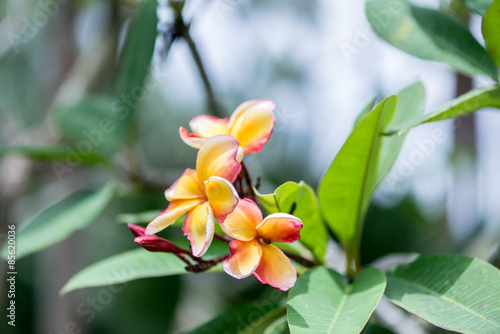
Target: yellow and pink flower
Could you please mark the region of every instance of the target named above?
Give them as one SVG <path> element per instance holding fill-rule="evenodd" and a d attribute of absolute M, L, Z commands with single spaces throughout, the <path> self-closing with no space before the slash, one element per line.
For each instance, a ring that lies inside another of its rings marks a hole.
<path fill-rule="evenodd" d="M 285 242 L 290 243 L 296 241 L 300 238 L 300 230 L 303 225 L 300 219 L 289 214 L 281 213 L 269 215 L 263 221 L 261 212 L 256 203 L 248 199 L 242 199 L 221 226 L 225 233 L 235 239 L 229 243 L 231 255 L 223 262 L 223 267 L 226 273 L 238 279 L 245 278 L 252 274 L 263 284 L 268 284 L 278 289 L 285 291 L 294 286 L 297 278 L 297 273 L 287 256 L 277 247 L 270 242 Z"/>
<path fill-rule="evenodd" d="M 238 156 L 240 162 L 244 154 L 250 154 L 260 152 L 272 133 L 275 121 L 275 117 L 273 111 L 275 107 L 274 101 L 266 100 L 251 100 L 245 102 L 238 106 L 229 119 L 225 118 L 223 119 L 207 115 L 202 115 L 194 117 L 189 124 L 193 133 L 189 133 L 185 128 L 180 127 L 179 132 L 182 140 L 189 146 L 199 149 L 207 139 L 217 135 L 230 135 L 237 139 L 241 148 L 241 151 Z"/>
<path fill-rule="evenodd" d="M 239 147 L 238 141 L 234 137 L 227 135 L 217 135 L 206 141 L 201 147 L 197 155 L 196 170 L 188 169 L 182 175 L 170 188 L 165 191 L 165 197 L 170 202 L 167 208 L 158 217 L 148 224 L 145 232 L 148 236 L 154 234 L 175 223 L 183 214 L 187 213 L 183 227 L 183 231 L 190 241 L 193 255 L 199 257 L 205 253 L 212 241 L 214 235 L 215 223 L 214 216 L 220 224 L 225 221 L 226 216 L 233 211 L 239 200 L 238 195 L 232 184 L 241 170 L 241 165 L 236 159 Z"/>

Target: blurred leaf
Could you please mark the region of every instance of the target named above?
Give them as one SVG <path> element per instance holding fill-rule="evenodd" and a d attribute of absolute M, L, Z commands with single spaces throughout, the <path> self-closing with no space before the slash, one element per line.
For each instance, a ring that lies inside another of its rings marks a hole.
<path fill-rule="evenodd" d="M 409 4 L 407 0 L 374 0 L 366 3 L 366 16 L 375 32 L 382 38 L 395 47 L 419 58 L 446 63 L 457 71 L 470 75 L 480 74 L 488 76 L 498 81 L 498 72 L 494 62 L 483 47 L 479 44 L 466 27 L 457 20 L 439 11 L 417 7 Z"/>
<path fill-rule="evenodd" d="M 123 123 L 125 127 L 124 130 L 128 134 L 131 126 L 135 120 L 134 113 L 140 103 L 144 100 L 147 89 L 151 89 L 145 83 L 146 78 L 150 72 L 150 66 L 154 50 L 157 33 L 158 18 L 156 9 L 157 5 L 156 0 L 146 0 L 141 6 L 132 21 L 124 48 L 121 56 L 117 81 L 116 92 L 116 96 L 119 102 L 116 106 L 120 108 L 124 118 Z"/>
<path fill-rule="evenodd" d="M 4 147 L 0 147 L 0 157 L 7 155 L 13 154 L 22 155 L 34 159 L 44 161 L 56 161 L 67 160 L 70 155 L 74 154 L 74 150 L 69 147 L 55 146 L 15 146 L 11 147 L 7 146 L 2 146 Z M 86 155 L 80 155 L 82 162 L 89 163 L 108 163 L 107 159 L 105 157 L 95 153 L 91 153 Z"/>
<path fill-rule="evenodd" d="M 287 182 L 277 188 L 273 194 L 263 195 L 256 192 L 261 203 L 269 214 L 281 212 L 290 213 L 299 218 L 303 223 L 303 227 L 300 234 L 300 242 L 306 246 L 314 255 L 316 259 L 322 263 L 324 260 L 328 238 L 328 234 L 320 213 L 318 201 L 313 189 L 302 180 L 298 183 L 292 182 Z"/>
<path fill-rule="evenodd" d="M 62 295 L 74 290 L 89 287 L 110 285 L 118 283 L 122 283 L 142 278 L 151 277 L 167 276 L 187 273 L 185 269 L 186 264 L 174 255 L 167 253 L 153 253 L 140 248 L 115 255 L 91 265 L 76 274 L 65 284 L 59 293 Z"/>
<path fill-rule="evenodd" d="M 282 316 L 282 317 L 276 320 L 271 324 L 267 327 L 263 334 L 290 334 L 290 330 L 288 324 L 286 316 Z"/>
<path fill-rule="evenodd" d="M 101 152 L 107 154 L 124 145 L 124 141 L 123 132 L 120 131 L 122 121 L 120 118 L 120 113 L 113 109 L 114 102 L 109 97 L 89 97 L 76 103 L 63 106 L 56 110 L 56 121 L 64 135 L 72 140 L 74 144 L 73 150 L 81 157 L 97 152 Z"/>
<path fill-rule="evenodd" d="M 391 126 L 387 133 L 389 134 L 397 132 L 401 134 L 418 125 L 431 122 L 453 118 L 465 115 L 485 107 L 493 107 L 500 108 L 500 85 L 493 85 L 495 86 L 484 87 L 472 90 L 452 100 L 438 110 L 437 111 L 420 116 L 419 119 L 415 118 L 411 118 L 410 123 L 406 122 Z"/>
<path fill-rule="evenodd" d="M 383 101 L 365 117 L 360 121 L 342 147 L 320 182 L 318 194 L 322 212 L 330 227 L 344 244 L 349 244 L 354 249 L 353 243 L 359 242 L 358 238 L 362 229 L 362 224 L 372 195 L 377 185 L 377 168 L 380 158 L 382 137 L 381 133 L 391 120 L 396 109 L 398 98 L 394 95 Z"/>
<path fill-rule="evenodd" d="M 487 50 L 491 56 L 498 66 L 500 66 L 500 5 L 500 0 L 495 0 L 492 4 L 487 11 L 482 23 L 482 31 L 484 39 L 486 44 Z"/>
<path fill-rule="evenodd" d="M 415 200 L 409 197 L 405 197 L 401 202 L 394 206 L 389 207 L 385 204 L 380 204 L 372 202 L 367 214 L 363 231 L 361 246 L 361 264 L 364 265 L 380 260 L 389 254 L 400 253 L 410 253 L 415 252 L 423 254 L 434 254 L 453 249 L 453 243 L 447 230 L 447 222 L 443 218 L 427 219 L 422 213 Z M 397 179 L 393 181 L 388 178 L 388 182 L 395 182 L 390 185 L 395 189 L 400 186 Z"/>
<path fill-rule="evenodd" d="M 138 248 L 118 254 L 112 256 L 91 265 L 83 269 L 72 277 L 64 286 L 59 293 L 63 295 L 73 290 L 90 287 L 110 285 L 118 283 L 122 283 L 142 278 L 187 274 L 189 273 L 185 270 L 186 264 L 173 254 L 165 253 L 149 252 L 141 248 Z M 225 253 L 229 253 L 229 248 L 227 244 L 214 239 L 204 258 L 208 259 L 219 256 Z M 183 240 L 174 242 L 181 247 L 188 248 L 189 244 L 187 240 Z M 215 272 L 222 271 L 222 265 L 217 265 L 206 272 Z"/>
<path fill-rule="evenodd" d="M 251 304 L 245 304 L 234 307 L 207 323 L 188 333 L 191 334 L 236 334 L 249 333 L 256 334 L 263 333 L 267 326 L 279 318 L 285 313 L 285 308 L 279 303 L 270 298 L 269 300 L 256 300 Z"/>
<path fill-rule="evenodd" d="M 369 325 L 365 327 L 365 328 L 362 332 L 362 334 L 394 334 L 393 332 L 388 329 L 383 327 L 379 325 L 373 324 L 369 324 Z"/>
<path fill-rule="evenodd" d="M 382 297 L 386 284 L 386 280 L 383 272 L 375 268 L 367 268 L 363 270 L 353 283 L 349 284 L 347 278 L 333 270 L 322 267 L 318 267 L 308 271 L 299 278 L 295 286 L 290 289 L 287 310 L 289 326 L 292 334 L 307 333 L 333 333 L 337 334 L 350 333 L 356 334 L 361 332 Z"/>
<path fill-rule="evenodd" d="M 118 223 L 127 224 L 133 224 L 148 223 L 155 219 L 159 214 L 162 210 L 149 210 L 151 211 L 147 211 L 138 213 L 122 213 L 116 216 L 116 220 Z"/>
<path fill-rule="evenodd" d="M 18 260 L 25 256 L 49 247 L 67 238 L 76 231 L 85 228 L 94 221 L 97 217 L 107 206 L 116 193 L 116 187 L 113 185 L 108 185 L 97 191 L 84 191 L 76 193 L 43 211 L 16 233 L 16 259 Z M 2 257 L 6 259 L 7 251 L 7 245 L 3 244 Z"/>
<path fill-rule="evenodd" d="M 449 255 L 424 256 L 409 264 L 393 268 L 387 275 L 387 288 L 385 294 L 392 302 L 423 319 L 447 330 L 475 334 L 483 334 L 500 332 L 500 271 L 487 262 L 457 254 Z"/>
<path fill-rule="evenodd" d="M 494 0 L 461 0 L 469 9 L 473 11 L 482 16 L 484 16 L 488 8 Z"/>
<path fill-rule="evenodd" d="M 117 214 L 116 219 L 117 223 L 124 224 L 135 224 L 148 223 L 155 219 L 159 215 L 162 210 L 152 210 L 138 213 L 127 213 Z M 184 222 L 185 216 L 182 216 L 173 224 L 170 226 L 182 227 Z M 219 230 L 217 223 L 216 226 L 216 231 L 222 233 L 223 233 L 222 229 Z"/>
<path fill-rule="evenodd" d="M 372 110 L 375 104 L 376 100 L 376 98 L 373 98 L 364 108 L 359 114 L 355 120 L 354 124 L 354 128 L 371 110 Z"/>

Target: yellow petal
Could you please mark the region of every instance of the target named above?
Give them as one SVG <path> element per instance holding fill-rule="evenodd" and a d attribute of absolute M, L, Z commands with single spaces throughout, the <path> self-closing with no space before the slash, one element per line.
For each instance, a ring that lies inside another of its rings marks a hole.
<path fill-rule="evenodd" d="M 181 138 L 184 142 L 185 143 L 190 146 L 197 149 L 201 148 L 201 147 L 206 140 L 205 138 L 201 138 L 197 136 L 194 134 L 190 134 L 185 128 L 181 127 L 179 129 L 179 133 Z"/>
<path fill-rule="evenodd" d="M 175 221 L 185 213 L 191 210 L 204 201 L 203 199 L 187 199 L 185 200 L 177 200 L 170 202 L 166 210 L 162 211 L 160 215 L 147 225 L 145 233 L 146 235 L 150 235 L 154 234 L 175 223 Z"/>
<path fill-rule="evenodd" d="M 224 261 L 223 266 L 225 272 L 230 275 L 238 279 L 241 279 L 246 277 L 253 273 L 258 266 L 260 261 L 262 252 L 261 247 L 256 240 L 246 241 L 241 241 L 235 240 L 230 242 L 229 247 L 230 247 L 231 255 Z"/>
<path fill-rule="evenodd" d="M 226 180 L 219 177 L 213 176 L 208 179 L 205 183 L 206 188 L 206 192 L 208 200 L 215 216 L 220 223 L 224 222 L 226 216 L 232 212 L 236 206 L 238 202 L 239 198 L 237 193 L 233 186 Z"/>
<path fill-rule="evenodd" d="M 252 201 L 248 199 L 240 199 L 236 207 L 231 214 L 229 214 L 223 224 L 219 224 L 225 233 L 235 239 L 243 241 L 248 241 L 254 239 L 257 235 L 256 228 L 262 220 L 262 213 L 256 204 Z"/>
<path fill-rule="evenodd" d="M 231 183 L 235 180 L 241 169 L 241 164 L 236 159 L 239 145 L 237 141 L 234 137 L 227 135 L 218 135 L 207 140 L 198 152 L 196 166 L 198 181 L 201 187 L 204 189 L 204 182 L 208 180 L 208 177 L 217 176 L 225 179 Z"/>
<path fill-rule="evenodd" d="M 261 245 L 262 250 L 262 254 L 259 266 L 255 270 L 254 275 L 261 283 L 270 285 L 275 288 L 285 291 L 294 286 L 297 278 L 297 274 L 295 269 L 286 255 L 279 249 L 273 245 Z"/>
<path fill-rule="evenodd" d="M 191 129 L 196 136 L 207 139 L 214 136 L 224 134 L 229 134 L 228 120 L 227 118 L 221 119 L 213 116 L 205 115 L 201 115 L 193 118 L 189 123 Z"/>
<path fill-rule="evenodd" d="M 263 146 L 268 140 L 274 127 L 275 119 L 273 112 L 275 105 L 271 100 L 250 100 L 240 105 L 233 113 L 229 121 L 230 134 L 237 139 L 245 154 L 256 153 L 261 151 Z"/>
<path fill-rule="evenodd" d="M 197 206 L 187 214 L 183 227 L 184 235 L 186 235 L 190 241 L 193 255 L 200 258 L 206 251 L 210 245 L 213 239 L 215 226 L 214 223 L 214 217 L 210 205 L 206 202 Z"/>
<path fill-rule="evenodd" d="M 165 196 L 168 201 L 183 199 L 205 198 L 205 195 L 199 184 L 197 180 L 197 176 L 196 171 L 188 168 L 182 175 L 172 186 L 165 191 Z"/>
<path fill-rule="evenodd" d="M 290 243 L 296 241 L 300 238 L 300 229 L 302 228 L 303 224 L 300 219 L 292 215 L 283 213 L 277 213 L 268 216 L 258 225 L 256 229 L 259 236 L 267 240 L 275 242 L 286 242 Z"/>

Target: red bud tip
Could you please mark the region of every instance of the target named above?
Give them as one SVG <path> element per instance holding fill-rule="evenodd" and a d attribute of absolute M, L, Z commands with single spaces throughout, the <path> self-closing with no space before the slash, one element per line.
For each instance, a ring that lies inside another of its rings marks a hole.
<path fill-rule="evenodd" d="M 178 253 L 185 253 L 185 250 L 184 250 L 173 243 L 165 239 L 156 236 L 152 236 L 142 235 L 144 236 L 139 236 L 134 239 L 134 242 L 138 245 L 151 252 L 157 252 Z"/>
<path fill-rule="evenodd" d="M 145 228 L 137 225 L 132 224 L 128 224 L 128 227 L 134 236 L 137 237 L 144 236 L 145 234 Z"/>

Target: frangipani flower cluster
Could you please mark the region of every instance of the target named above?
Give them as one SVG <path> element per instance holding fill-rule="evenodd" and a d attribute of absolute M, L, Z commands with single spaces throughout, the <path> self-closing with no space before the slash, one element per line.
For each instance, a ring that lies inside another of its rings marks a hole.
<path fill-rule="evenodd" d="M 169 203 L 168 207 L 139 234 L 137 228 L 131 227 L 136 237 L 136 243 L 151 251 L 164 251 L 174 253 L 187 263 L 190 270 L 197 270 L 185 256 L 186 254 L 203 265 L 217 263 L 200 259 L 208 249 L 215 235 L 215 224 L 219 223 L 222 229 L 228 236 L 230 253 L 219 260 L 224 260 L 223 269 L 231 276 L 240 279 L 252 274 L 261 282 L 285 291 L 294 285 L 297 277 L 296 271 L 287 256 L 270 242 L 293 242 L 299 239 L 302 222 L 296 217 L 284 213 L 274 214 L 263 219 L 261 211 L 253 200 L 246 198 L 240 198 L 233 184 L 240 175 L 244 155 L 260 152 L 272 133 L 275 120 L 273 112 L 275 104 L 268 100 L 252 100 L 243 103 L 235 110 L 229 119 L 224 119 L 203 115 L 193 118 L 190 123 L 193 134 L 181 127 L 179 131 L 181 138 L 186 144 L 199 149 L 196 162 L 196 170 L 188 168 L 174 184 L 164 192 Z M 186 213 L 183 228 L 184 233 L 190 241 L 191 252 L 174 247 L 166 240 L 153 235 L 173 224 Z"/>

